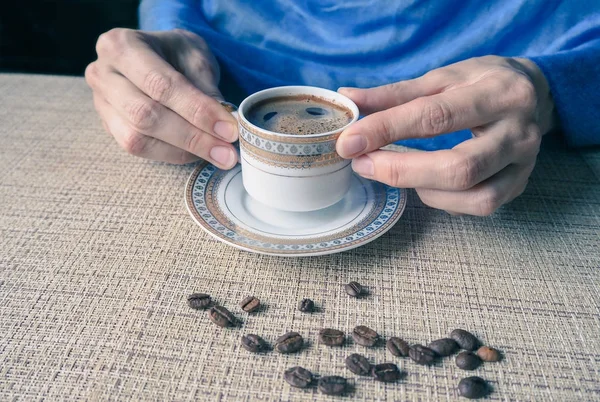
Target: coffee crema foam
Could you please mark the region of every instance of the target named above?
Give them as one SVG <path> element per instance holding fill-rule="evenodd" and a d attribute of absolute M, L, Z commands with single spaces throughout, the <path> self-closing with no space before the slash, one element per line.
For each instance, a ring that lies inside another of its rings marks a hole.
<path fill-rule="evenodd" d="M 318 97 L 307 95 L 300 95 L 296 96 L 278 97 L 268 99 L 258 102 L 249 109 L 247 117 L 251 124 L 266 130 L 283 134 L 302 135 L 319 134 L 337 130 L 347 125 L 352 119 L 352 112 L 346 108 Z"/>

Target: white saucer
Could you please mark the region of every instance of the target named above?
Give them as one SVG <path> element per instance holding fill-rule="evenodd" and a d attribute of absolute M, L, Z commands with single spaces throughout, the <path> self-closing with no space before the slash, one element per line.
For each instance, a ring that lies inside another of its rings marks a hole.
<path fill-rule="evenodd" d="M 257 253 L 281 256 L 312 256 L 330 254 L 355 248 L 370 242 L 387 232 L 397 221 L 403 213 L 406 202 L 406 190 L 395 188 L 354 175 L 349 192 L 340 202 L 322 210 L 307 212 L 288 212 L 274 209 L 258 202 L 248 195 L 243 187 L 240 164 L 228 171 L 223 171 L 208 163 L 204 162 L 197 167 L 188 180 L 186 187 L 186 205 L 194 220 L 208 233 L 219 240 L 240 249 Z"/>

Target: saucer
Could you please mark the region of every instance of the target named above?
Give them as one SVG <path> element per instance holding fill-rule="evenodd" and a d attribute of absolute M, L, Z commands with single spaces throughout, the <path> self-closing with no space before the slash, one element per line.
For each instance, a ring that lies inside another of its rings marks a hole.
<path fill-rule="evenodd" d="M 341 201 L 327 208 L 308 212 L 291 212 L 275 209 L 258 202 L 248 195 L 242 183 L 241 165 L 226 172 L 204 161 L 197 167 L 188 180 L 185 191 L 186 205 L 192 217 L 204 230 L 217 239 L 234 247 L 256 253 L 281 256 L 311 256 L 331 254 L 355 248 L 371 242 L 389 230 L 401 216 L 406 204 L 406 191 L 353 175 L 349 192 Z"/>

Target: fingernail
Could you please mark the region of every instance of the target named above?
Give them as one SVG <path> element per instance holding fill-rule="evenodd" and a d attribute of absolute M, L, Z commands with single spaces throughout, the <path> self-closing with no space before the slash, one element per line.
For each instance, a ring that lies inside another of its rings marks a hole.
<path fill-rule="evenodd" d="M 211 159 L 224 168 L 231 168 L 235 164 L 236 158 L 233 151 L 230 148 L 222 146 L 215 146 L 210 150 L 209 155 Z"/>
<path fill-rule="evenodd" d="M 213 128 L 214 133 L 218 136 L 227 141 L 232 142 L 237 139 L 237 132 L 236 127 L 232 124 L 228 122 L 222 121 L 218 121 Z"/>
<path fill-rule="evenodd" d="M 366 138 L 360 135 L 352 135 L 347 137 L 343 137 L 339 140 L 341 144 L 340 145 L 339 154 L 343 157 L 350 157 L 361 152 L 365 150 L 367 146 L 367 142 Z"/>
<path fill-rule="evenodd" d="M 357 173 L 362 176 L 366 177 L 370 177 L 374 176 L 374 165 L 372 159 L 365 155 L 355 158 L 352 162 L 352 169 Z"/>

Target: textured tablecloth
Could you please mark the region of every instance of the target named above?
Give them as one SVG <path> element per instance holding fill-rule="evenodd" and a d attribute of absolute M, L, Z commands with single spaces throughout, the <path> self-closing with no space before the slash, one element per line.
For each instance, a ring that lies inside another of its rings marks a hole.
<path fill-rule="evenodd" d="M 425 207 L 411 191 L 404 215 L 390 232 L 367 246 L 327 257 L 283 258 L 257 255 L 233 249 L 205 234 L 189 217 L 184 204 L 184 184 L 194 167 L 156 163 L 129 156 L 102 130 L 83 79 L 45 76 L 0 75 L 0 400 L 178 400 L 269 401 L 334 400 L 315 391 L 291 388 L 283 379 L 283 370 L 297 364 L 321 375 L 342 375 L 352 379 L 355 400 L 458 400 L 457 382 L 473 373 L 489 380 L 494 388 L 490 400 L 600 400 L 600 151 L 565 151 L 550 139 L 545 145 L 525 194 L 489 218 L 456 217 Z M 446 336 L 454 327 L 469 329 L 488 344 L 503 350 L 506 358 L 500 363 L 487 363 L 472 373 L 459 370 L 451 358 L 430 369 L 390 355 L 384 348 L 368 349 L 354 344 L 336 349 L 317 344 L 318 329 L 331 327 L 349 331 L 357 324 L 369 325 L 384 337 L 399 336 L 415 344 Z M 270 341 L 290 329 L 300 332 L 311 344 L 297 355 L 253 355 L 240 347 L 240 335 L 256 332 Z M 409 374 L 400 383 L 387 385 L 352 375 L 344 366 L 344 358 L 352 352 L 363 353 L 375 362 L 394 361 Z M 242 328 L 224 330 L 210 323 L 205 313 L 192 310 L 185 304 L 188 293 L 207 292 L 245 321 Z M 257 295 L 266 305 L 266 310 L 248 317 L 236 304 L 246 295 Z M 360 300 L 348 298 L 342 285 L 353 279 L 369 287 L 371 296 Z M 321 311 L 310 315 L 297 312 L 297 302 L 304 297 L 313 298 Z"/>

